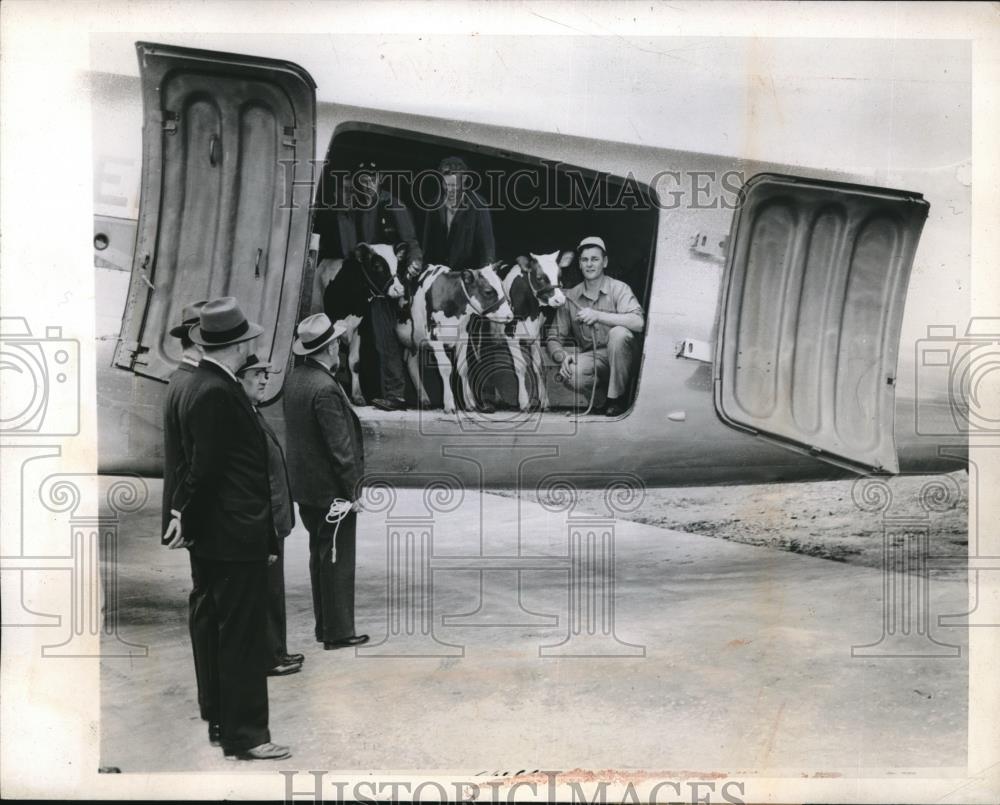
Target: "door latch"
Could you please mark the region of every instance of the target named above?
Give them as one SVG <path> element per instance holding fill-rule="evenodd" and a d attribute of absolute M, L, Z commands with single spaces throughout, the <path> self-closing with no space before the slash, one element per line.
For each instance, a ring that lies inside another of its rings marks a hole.
<path fill-rule="evenodd" d="M 676 357 L 688 359 L 706 363 L 711 363 L 713 359 L 714 345 L 710 343 L 693 339 L 685 339 L 676 346 Z"/>

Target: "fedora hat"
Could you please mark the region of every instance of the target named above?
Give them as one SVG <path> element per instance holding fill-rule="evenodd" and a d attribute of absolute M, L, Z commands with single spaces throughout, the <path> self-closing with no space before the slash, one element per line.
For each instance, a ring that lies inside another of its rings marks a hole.
<path fill-rule="evenodd" d="M 203 346 L 221 346 L 239 343 L 259 336 L 264 331 L 260 325 L 248 321 L 241 310 L 235 297 L 221 297 L 208 302 L 200 309 L 199 322 L 191 327 L 189 335 L 192 341 Z"/>
<path fill-rule="evenodd" d="M 273 363 L 261 360 L 256 354 L 251 354 L 246 359 L 242 365 L 234 372 L 238 376 L 252 370 L 264 370 L 271 373 L 280 373 L 282 369 L 277 369 Z"/>
<path fill-rule="evenodd" d="M 318 313 L 303 319 L 297 326 L 297 337 L 292 346 L 292 352 L 297 355 L 304 356 L 315 352 L 343 334 L 347 330 L 344 326 L 332 323 L 326 314 Z"/>
<path fill-rule="evenodd" d="M 177 338 L 182 338 L 188 335 L 191 327 L 199 322 L 199 317 L 200 309 L 205 305 L 207 300 L 202 300 L 184 306 L 182 312 L 182 322 L 169 330 L 170 335 Z"/>

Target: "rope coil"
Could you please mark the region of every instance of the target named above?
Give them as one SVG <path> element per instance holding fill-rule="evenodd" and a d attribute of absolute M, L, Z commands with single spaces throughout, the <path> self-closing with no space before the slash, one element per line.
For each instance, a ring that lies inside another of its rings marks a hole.
<path fill-rule="evenodd" d="M 331 564 L 336 564 L 336 539 L 340 524 L 352 511 L 352 502 L 348 500 L 336 497 L 330 505 L 329 509 L 325 517 L 325 522 L 335 525 L 331 548 Z"/>

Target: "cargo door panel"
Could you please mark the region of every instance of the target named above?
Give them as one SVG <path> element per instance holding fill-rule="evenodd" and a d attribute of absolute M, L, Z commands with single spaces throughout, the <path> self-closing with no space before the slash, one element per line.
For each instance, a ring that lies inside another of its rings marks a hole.
<path fill-rule="evenodd" d="M 281 364 L 287 361 L 298 308 L 309 229 L 311 162 L 314 147 L 315 101 L 313 80 L 299 67 L 285 62 L 138 43 L 144 106 L 142 198 L 131 284 L 115 364 L 143 375 L 164 380 L 180 360 L 180 344 L 167 333 L 179 320 L 182 307 L 192 301 L 226 295 L 236 296 L 248 317 L 265 328 L 254 349 Z M 278 392 L 278 381 L 267 396 Z"/>
<path fill-rule="evenodd" d="M 898 463 L 893 435 L 895 375 L 901 325 L 909 273 L 929 206 L 919 194 L 763 174 L 748 181 L 733 228 L 721 307 L 715 371 L 715 397 L 718 414 L 728 423 L 827 461 L 863 471 L 897 472 Z"/>

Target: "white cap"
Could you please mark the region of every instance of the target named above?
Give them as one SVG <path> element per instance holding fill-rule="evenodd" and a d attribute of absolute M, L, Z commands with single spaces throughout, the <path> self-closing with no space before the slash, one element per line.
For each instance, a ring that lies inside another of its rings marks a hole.
<path fill-rule="evenodd" d="M 605 244 L 602 238 L 595 236 L 589 236 L 580 241 L 578 248 L 578 252 L 587 247 L 594 246 L 599 247 L 606 256 L 607 250 Z"/>

